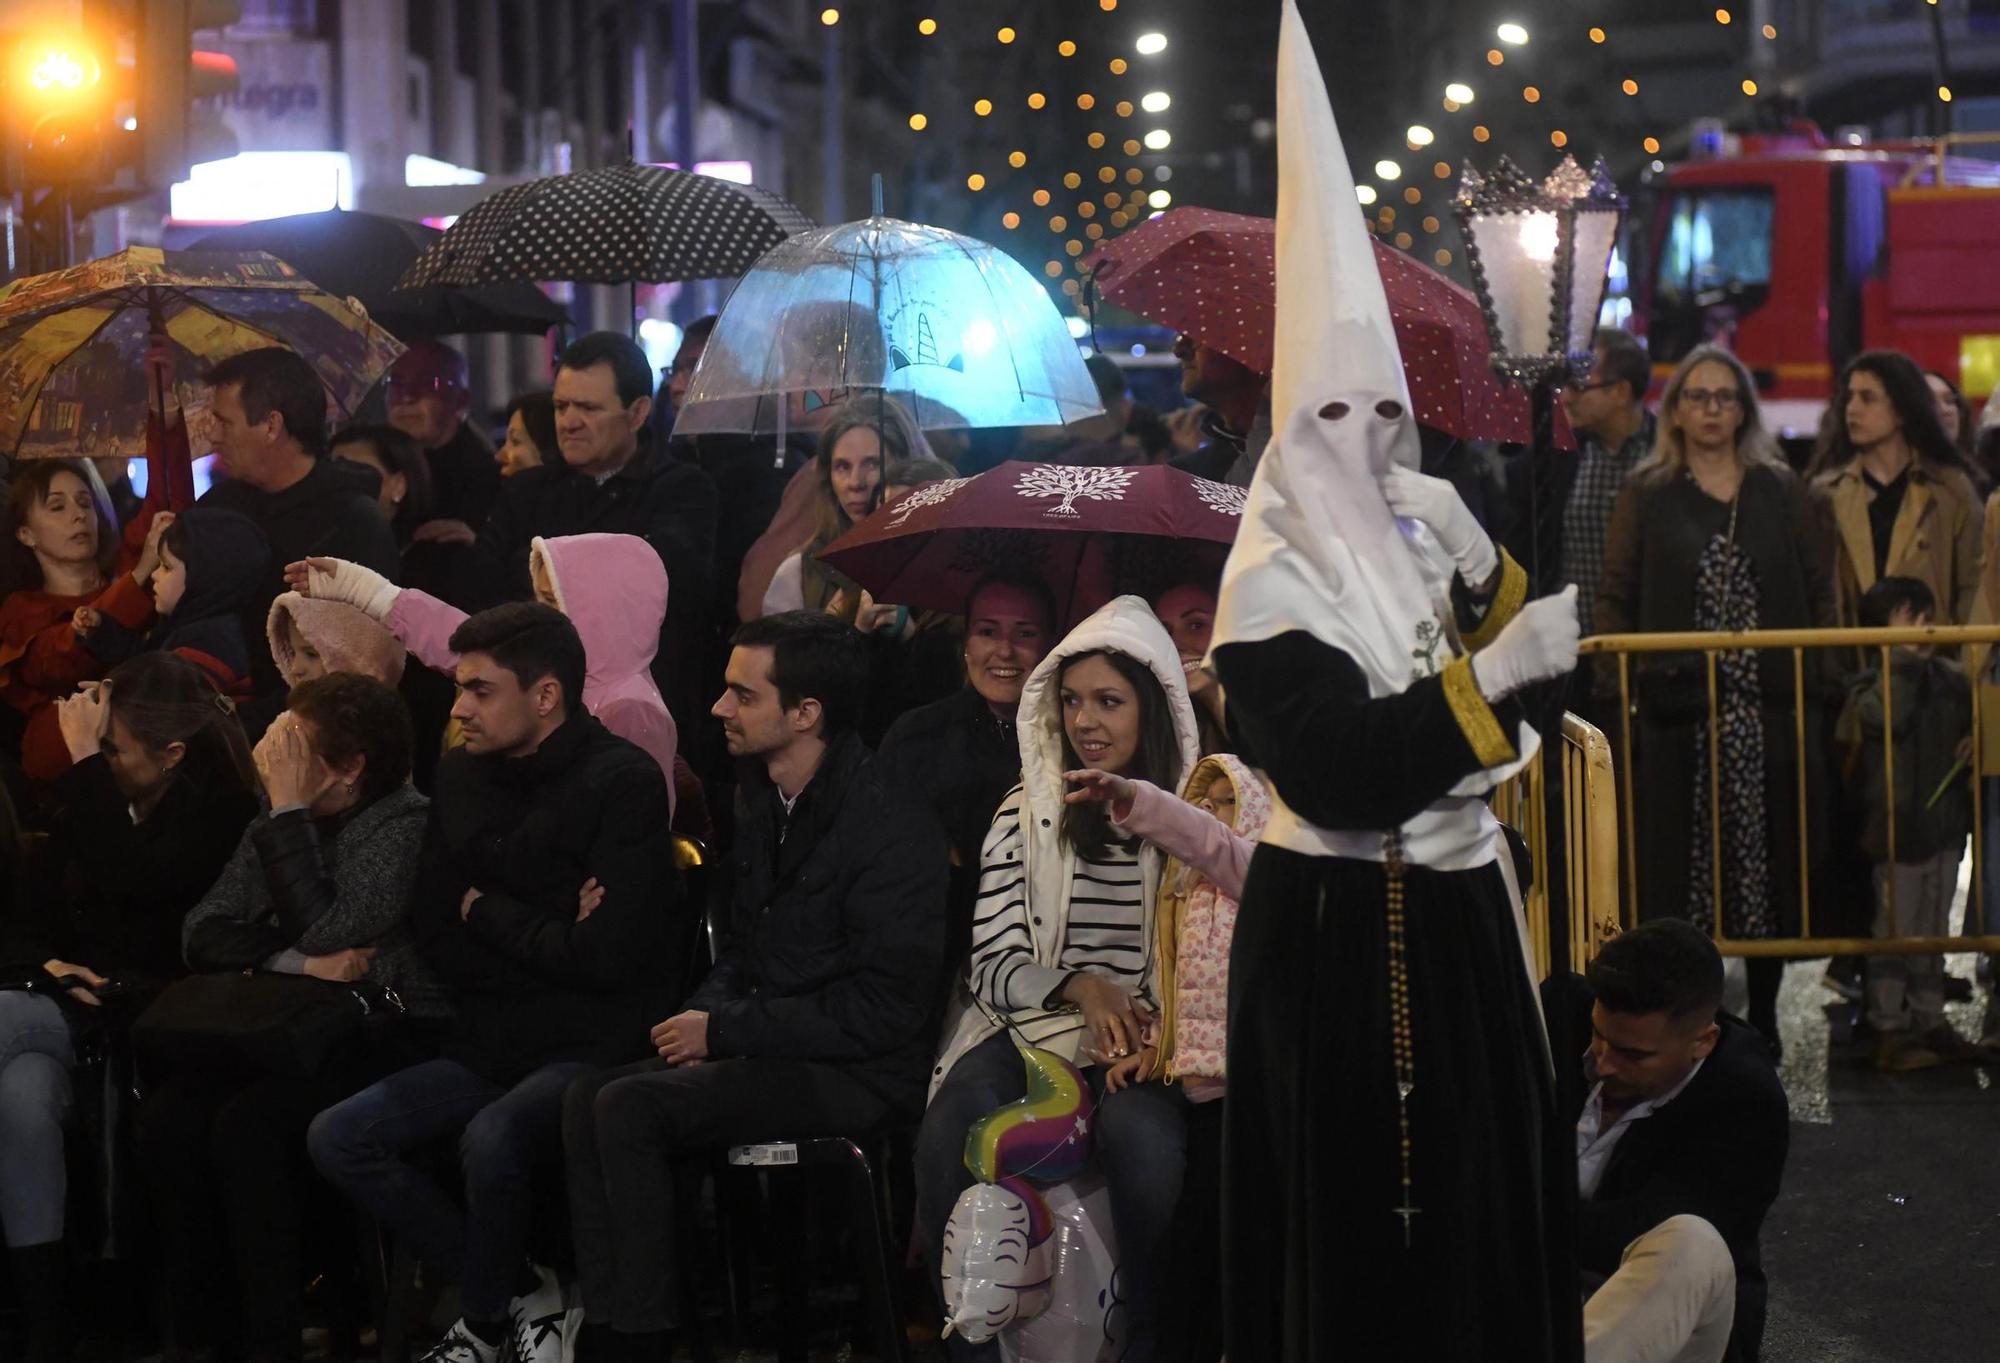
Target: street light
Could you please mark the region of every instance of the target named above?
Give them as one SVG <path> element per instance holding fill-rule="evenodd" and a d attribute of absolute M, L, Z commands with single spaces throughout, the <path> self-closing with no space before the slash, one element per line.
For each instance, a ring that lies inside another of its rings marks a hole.
<path fill-rule="evenodd" d="M 1463 105 L 1472 103 L 1475 99 L 1475 91 L 1467 84 L 1460 82 L 1454 82 L 1446 86 L 1444 92 L 1445 98 L 1457 104 Z"/>
<path fill-rule="evenodd" d="M 1504 156 L 1487 177 L 1468 166 L 1452 206 L 1465 243 L 1469 273 L 1488 327 L 1494 367 L 1517 383 L 1563 385 L 1589 370 L 1591 342 L 1625 203 L 1600 162 L 1588 173 L 1567 155 L 1539 186 Z"/>
<path fill-rule="evenodd" d="M 1143 141 L 1145 147 L 1150 150 L 1161 151 L 1169 147 L 1171 143 L 1171 133 L 1165 129 L 1153 129 L 1145 134 Z"/>
<path fill-rule="evenodd" d="M 1145 94 L 1140 103 L 1140 107 L 1147 113 L 1158 113 L 1166 111 L 1171 106 L 1171 98 L 1168 92 L 1162 91 L 1152 91 Z"/>
<path fill-rule="evenodd" d="M 1507 22 L 1499 25 L 1496 30 L 1496 35 L 1499 40 L 1510 45 L 1519 46 L 1527 44 L 1529 40 L 1529 33 L 1520 23 Z"/>
<path fill-rule="evenodd" d="M 1391 181 L 1399 179 L 1402 174 L 1402 169 L 1397 162 L 1385 158 L 1376 162 L 1374 167 L 1376 175 L 1379 179 Z"/>
<path fill-rule="evenodd" d="M 1419 149 L 1431 145 L 1434 140 L 1434 133 L 1430 128 L 1424 125 L 1411 125 L 1406 132 L 1406 142 L 1412 149 Z"/>

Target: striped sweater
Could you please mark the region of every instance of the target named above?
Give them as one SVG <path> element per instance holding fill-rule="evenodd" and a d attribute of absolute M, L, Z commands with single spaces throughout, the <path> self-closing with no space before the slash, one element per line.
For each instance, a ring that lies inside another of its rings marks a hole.
<path fill-rule="evenodd" d="M 1018 785 L 1003 799 L 982 851 L 982 874 L 974 910 L 970 981 L 974 992 L 997 1010 L 1017 1015 L 1047 1012 L 1064 980 L 1074 972 L 1089 970 L 1152 1002 L 1147 980 L 1146 901 L 1139 842 L 1113 844 L 1101 862 L 1077 855 L 1072 881 L 1069 921 L 1054 968 L 1035 961 L 1031 914 L 1022 859 L 1022 789 Z"/>

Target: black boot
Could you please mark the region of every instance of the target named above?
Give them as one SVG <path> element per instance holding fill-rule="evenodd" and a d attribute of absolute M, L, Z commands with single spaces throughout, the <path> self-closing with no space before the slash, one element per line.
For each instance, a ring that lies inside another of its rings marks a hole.
<path fill-rule="evenodd" d="M 59 1240 L 8 1251 L 15 1284 L 28 1325 L 28 1345 L 25 1363 L 69 1363 L 73 1343 L 73 1325 L 67 1309 L 68 1247 Z"/>

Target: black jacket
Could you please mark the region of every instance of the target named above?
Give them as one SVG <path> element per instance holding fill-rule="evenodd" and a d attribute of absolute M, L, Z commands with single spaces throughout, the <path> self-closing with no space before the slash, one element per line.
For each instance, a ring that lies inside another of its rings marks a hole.
<path fill-rule="evenodd" d="M 1578 1258 L 1583 1271 L 1607 1276 L 1617 1269 L 1629 1242 L 1673 1215 L 1692 1214 L 1709 1221 L 1729 1244 L 1737 1275 L 1737 1308 L 1728 1358 L 1734 1363 L 1754 1363 L 1761 1345 L 1768 1293 L 1760 1258 L 1759 1235 L 1764 1218 L 1778 1194 L 1789 1143 L 1789 1107 L 1763 1039 L 1744 1022 L 1723 1013 L 1719 1043 L 1684 1090 L 1672 1102 L 1632 1124 L 1615 1146 L 1592 1199 L 1579 1203 Z M 1570 1062 L 1564 1110 L 1573 1128 L 1590 1093 L 1578 1058 Z M 1589 989 L 1572 976 L 1570 1008 L 1589 1008 Z M 1576 1034 L 1588 1037 L 1587 1023 Z"/>
<path fill-rule="evenodd" d="M 485 522 L 501 484 L 501 474 L 491 443 L 468 422 L 461 422 L 449 442 L 425 453 L 431 484 L 429 519 L 460 519 L 476 529 Z"/>
<path fill-rule="evenodd" d="M 577 714 L 526 757 L 475 756 L 455 750 L 439 762 L 412 913 L 419 948 L 457 993 L 457 1023 L 444 1053 L 494 1082 L 510 1084 L 543 1065 L 561 1060 L 613 1065 L 650 1055 L 649 1030 L 668 1016 L 684 981 L 681 897 L 668 834 L 667 786 L 657 762 L 586 714 Z M 603 902 L 587 919 L 577 920 L 579 891 L 593 877 L 605 890 Z M 461 900 L 475 886 L 482 894 L 462 919 Z"/>
<path fill-rule="evenodd" d="M 181 952 L 182 919 L 217 879 L 258 807 L 256 798 L 197 749 L 145 820 L 136 824 L 103 756 L 91 756 L 69 768 L 57 781 L 56 844 L 41 862 L 50 877 L 32 887 L 21 903 L 22 916 L 3 955 L 10 961 L 37 966 L 54 956 L 123 982 L 162 982 L 186 974 Z"/>
<path fill-rule="evenodd" d="M 912 1118 L 921 1112 L 936 1035 L 936 1001 L 940 997 L 947 859 L 943 836 L 928 812 L 884 777 L 859 739 L 850 733 L 834 741 L 786 820 L 779 795 L 760 765 L 747 764 L 738 793 L 734 891 L 730 938 L 721 958 L 686 1006 L 709 1013 L 707 1039 L 711 1056 L 784 1056 L 844 1066 L 861 1082 Z"/>
<path fill-rule="evenodd" d="M 532 539 L 598 532 L 631 534 L 645 539 L 660 556 L 669 576 L 669 603 L 652 672 L 672 713 L 683 718 L 704 714 L 713 700 L 704 678 L 713 661 L 707 633 L 718 511 L 715 485 L 701 469 L 656 449 L 645 438 L 628 466 L 601 483 L 558 462 L 523 471 L 505 481 L 474 547 L 472 570 L 489 594 L 483 605 L 532 597 L 529 560 Z"/>
<path fill-rule="evenodd" d="M 304 480 L 274 495 L 234 479 L 217 482 L 200 500 L 199 506 L 238 512 L 253 521 L 263 533 L 270 551 L 270 565 L 242 612 L 244 638 L 254 641 L 264 640 L 270 603 L 286 589 L 282 572 L 288 563 L 315 555 L 353 560 L 396 581 L 400 575 L 400 553 L 393 530 L 381 516 L 376 499 L 377 479 L 372 470 L 321 455 Z M 251 660 L 256 691 L 261 694 L 283 687 L 266 648 L 252 647 Z"/>
<path fill-rule="evenodd" d="M 946 833 L 951 863 L 945 955 L 947 978 L 957 978 L 970 949 L 972 905 L 977 892 L 982 844 L 1002 799 L 1020 780 L 1020 754 L 1014 722 L 1000 719 L 969 684 L 949 697 L 906 713 L 889 728 L 876 755 L 876 766 L 886 784 L 936 813 Z"/>

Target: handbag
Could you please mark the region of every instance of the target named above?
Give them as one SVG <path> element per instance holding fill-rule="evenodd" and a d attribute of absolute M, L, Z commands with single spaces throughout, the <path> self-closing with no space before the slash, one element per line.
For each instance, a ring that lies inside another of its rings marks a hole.
<path fill-rule="evenodd" d="M 285 973 L 245 971 L 191 976 L 168 984 L 133 1025 L 133 1045 L 142 1057 L 176 1066 L 258 1072 L 279 1076 L 308 1077 L 317 1073 L 333 1050 L 351 1041 L 376 1039 L 406 1013 L 394 990 L 366 982 L 336 982 Z"/>

